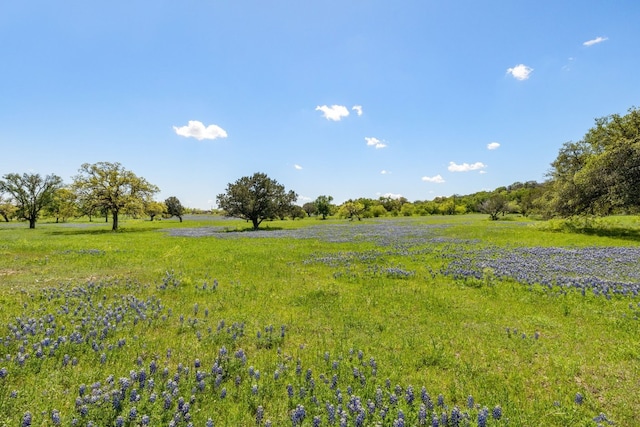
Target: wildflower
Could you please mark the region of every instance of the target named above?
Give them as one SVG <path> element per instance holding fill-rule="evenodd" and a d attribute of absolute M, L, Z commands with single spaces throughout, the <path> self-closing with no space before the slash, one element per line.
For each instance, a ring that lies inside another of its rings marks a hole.
<path fill-rule="evenodd" d="M 60 425 L 61 422 L 60 413 L 59 411 L 54 409 L 51 414 L 52 423 L 55 425 Z"/>
<path fill-rule="evenodd" d="M 22 423 L 22 427 L 30 427 L 32 423 L 32 416 L 30 412 L 28 410 L 23 416 Z"/>
<path fill-rule="evenodd" d="M 487 423 L 488 415 L 488 408 L 484 407 L 479 411 L 478 416 L 478 427 L 486 427 Z"/>
<path fill-rule="evenodd" d="M 262 406 L 258 406 L 256 410 L 256 424 L 259 425 L 261 424 L 264 414 L 264 409 Z"/>
<path fill-rule="evenodd" d="M 495 420 L 500 420 L 502 416 L 502 410 L 500 406 L 498 405 L 496 406 L 495 406 L 492 412 L 492 415 Z"/>
<path fill-rule="evenodd" d="M 583 395 L 579 392 L 575 395 L 574 401 L 576 404 L 581 405 L 583 404 L 584 399 Z"/>

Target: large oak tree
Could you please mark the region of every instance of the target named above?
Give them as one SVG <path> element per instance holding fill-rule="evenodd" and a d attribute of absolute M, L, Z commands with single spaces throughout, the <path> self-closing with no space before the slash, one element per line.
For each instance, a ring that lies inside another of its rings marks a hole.
<path fill-rule="evenodd" d="M 84 163 L 79 170 L 80 174 L 74 177 L 74 187 L 86 198 L 90 200 L 92 205 L 103 211 L 111 213 L 113 219 L 112 230 L 118 230 L 119 213 L 134 205 L 141 205 L 159 191 L 158 187 L 122 167 L 121 163 L 99 162 L 94 164 Z"/>
<path fill-rule="evenodd" d="M 252 176 L 246 176 L 239 179 L 234 183 L 229 183 L 225 193 L 217 195 L 217 201 L 218 207 L 224 210 L 227 216 L 245 219 L 252 222 L 254 230 L 258 228 L 261 222 L 266 219 L 273 219 L 286 216 L 290 213 L 293 205 L 297 198 L 297 194 L 292 191 L 286 191 L 285 187 L 263 173 L 256 173 Z"/>
<path fill-rule="evenodd" d="M 29 228 L 35 228 L 37 219 L 41 210 L 52 203 L 54 194 L 63 184 L 61 178 L 53 174 L 43 177 L 39 174 L 25 173 L 21 175 L 14 173 L 4 175 L 4 179 L 0 181 L 0 192 L 5 192 L 10 194 L 16 204 L 18 216 L 29 221 Z"/>

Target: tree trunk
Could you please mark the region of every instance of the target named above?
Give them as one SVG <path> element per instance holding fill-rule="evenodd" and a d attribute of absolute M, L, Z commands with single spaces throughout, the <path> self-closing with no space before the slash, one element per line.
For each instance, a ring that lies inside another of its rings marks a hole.
<path fill-rule="evenodd" d="M 178 216 L 179 220 L 179 222 L 182 222 L 182 216 Z"/>
<path fill-rule="evenodd" d="M 35 217 L 31 217 L 33 218 L 29 218 L 29 228 L 31 229 L 35 229 L 36 221 Z"/>
<path fill-rule="evenodd" d="M 252 221 L 254 230 L 256 230 L 259 228 L 260 220 L 259 222 L 258 218 L 252 218 Z"/>
<path fill-rule="evenodd" d="M 118 212 L 114 211 L 113 214 L 113 218 L 112 231 L 117 231 L 118 227 Z"/>

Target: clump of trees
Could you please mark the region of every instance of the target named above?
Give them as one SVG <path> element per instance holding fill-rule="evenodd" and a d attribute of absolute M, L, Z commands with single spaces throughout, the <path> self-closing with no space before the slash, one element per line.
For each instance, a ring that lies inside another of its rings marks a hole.
<path fill-rule="evenodd" d="M 56 175 L 51 174 L 44 177 L 38 174 L 28 173 L 21 175 L 15 173 L 11 173 L 4 176 L 0 183 L 0 193 L 4 192 L 9 194 L 13 199 L 15 203 L 15 215 L 29 222 L 29 228 L 35 228 L 36 222 L 42 210 L 52 203 L 56 191 L 62 187 L 62 179 Z M 3 216 L 7 221 L 9 210 L 5 208 Z"/>

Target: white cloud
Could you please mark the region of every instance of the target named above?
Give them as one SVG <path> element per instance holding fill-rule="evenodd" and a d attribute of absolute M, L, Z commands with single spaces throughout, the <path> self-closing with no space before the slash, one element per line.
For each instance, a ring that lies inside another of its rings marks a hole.
<path fill-rule="evenodd" d="M 294 168 L 297 170 L 301 170 L 303 169 L 302 166 L 298 165 L 299 164 L 294 164 Z"/>
<path fill-rule="evenodd" d="M 314 200 L 312 197 L 304 196 L 299 196 L 297 200 L 300 201 L 304 202 L 308 202 Z"/>
<path fill-rule="evenodd" d="M 449 172 L 464 172 L 483 169 L 487 167 L 484 163 L 478 162 L 472 164 L 464 163 L 459 165 L 454 162 L 450 162 L 448 168 Z"/>
<path fill-rule="evenodd" d="M 507 69 L 507 73 L 512 75 L 516 79 L 522 81 L 528 79 L 533 70 L 532 68 L 527 66 L 523 64 L 519 64 L 514 67 Z"/>
<path fill-rule="evenodd" d="M 356 112 L 358 116 L 362 116 L 363 112 L 362 107 L 361 105 L 354 105 L 352 108 L 352 110 L 356 111 Z"/>
<path fill-rule="evenodd" d="M 589 40 L 583 43 L 584 46 L 588 47 L 598 44 L 607 40 L 609 39 L 606 37 L 597 37 L 597 38 Z"/>
<path fill-rule="evenodd" d="M 349 116 L 349 110 L 345 106 L 337 105 L 333 105 L 330 107 L 326 105 L 321 106 L 317 106 L 315 110 L 323 112 L 323 116 L 328 120 L 336 121 L 340 121 L 344 117 Z"/>
<path fill-rule="evenodd" d="M 391 174 L 391 172 L 386 170 L 382 170 L 380 173 L 384 175 L 389 174 Z"/>
<path fill-rule="evenodd" d="M 438 174 L 438 175 L 432 177 L 428 177 L 426 176 L 422 177 L 422 181 L 434 183 L 444 183 L 445 181 L 442 176 Z"/>
<path fill-rule="evenodd" d="M 487 149 L 490 150 L 495 150 L 499 148 L 500 146 L 501 145 L 497 142 L 490 142 L 492 143 L 487 144 Z"/>
<path fill-rule="evenodd" d="M 374 137 L 365 137 L 364 139 L 366 140 L 367 146 L 372 146 L 376 148 L 376 149 L 385 148 L 387 145 L 382 141 Z"/>
<path fill-rule="evenodd" d="M 205 126 L 202 122 L 194 120 L 190 120 L 186 126 L 179 127 L 173 126 L 173 128 L 177 135 L 185 137 L 192 137 L 198 140 L 210 139 L 214 140 L 218 138 L 227 138 L 227 131 L 216 125 Z"/>

